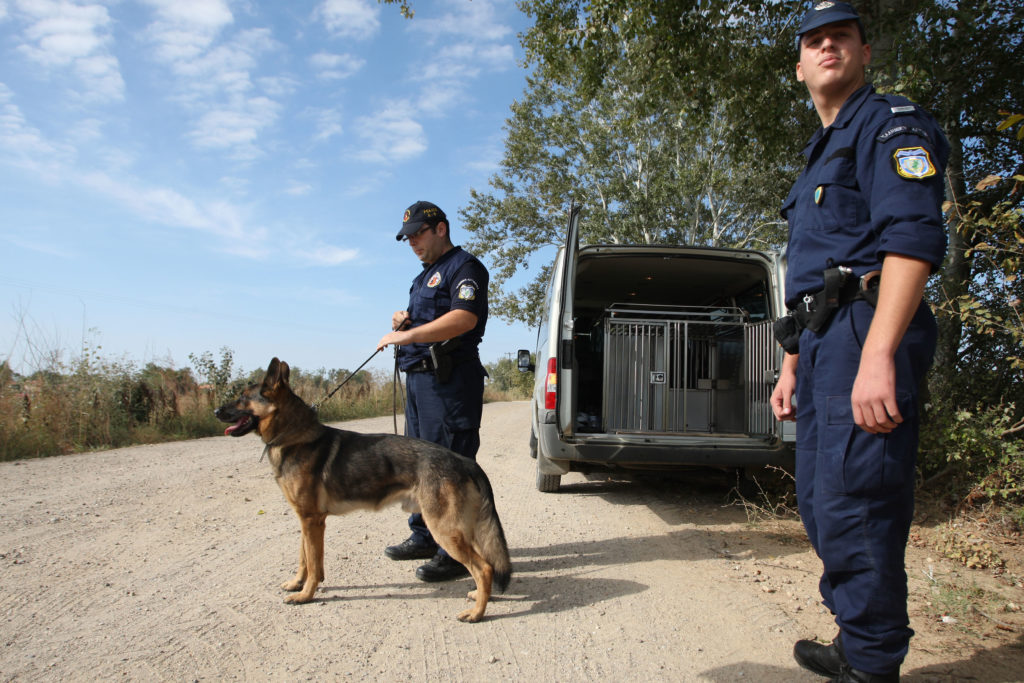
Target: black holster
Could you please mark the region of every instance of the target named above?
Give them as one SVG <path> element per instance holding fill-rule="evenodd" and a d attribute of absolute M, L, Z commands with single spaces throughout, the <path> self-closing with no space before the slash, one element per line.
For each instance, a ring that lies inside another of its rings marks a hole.
<path fill-rule="evenodd" d="M 773 324 L 773 334 L 786 353 L 791 354 L 797 354 L 799 351 L 799 341 L 802 329 L 793 315 L 787 315 L 777 319 Z"/>
<path fill-rule="evenodd" d="M 443 384 L 448 382 L 451 376 L 454 366 L 454 360 L 451 355 L 461 347 L 461 339 L 457 337 L 451 339 L 429 345 L 429 349 L 431 358 L 434 368 L 434 374 L 438 381 Z"/>

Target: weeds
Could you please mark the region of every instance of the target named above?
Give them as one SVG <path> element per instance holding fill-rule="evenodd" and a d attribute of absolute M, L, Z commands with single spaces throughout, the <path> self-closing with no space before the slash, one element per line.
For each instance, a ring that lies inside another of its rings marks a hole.
<path fill-rule="evenodd" d="M 12 371 L 7 362 L 0 362 L 0 461 L 5 461 L 216 435 L 222 433 L 224 426 L 213 417 L 213 410 L 249 384 L 263 380 L 263 369 L 244 374 L 235 368 L 232 350 L 223 347 L 217 359 L 212 353 L 190 354 L 191 368 L 177 369 L 151 362 L 141 369 L 129 360 L 104 360 L 99 346 L 84 345 L 80 357 L 65 363 L 60 353 L 47 354 L 44 368 L 24 377 Z M 322 421 L 331 422 L 401 413 L 404 407 L 404 391 L 394 385 L 392 372 L 359 371 L 330 400 L 324 398 L 351 374 L 345 369 L 305 371 L 292 367 L 290 382 L 296 393 L 310 404 L 320 401 L 319 414 Z M 516 388 L 488 386 L 485 401 L 519 400 L 529 396 Z"/>

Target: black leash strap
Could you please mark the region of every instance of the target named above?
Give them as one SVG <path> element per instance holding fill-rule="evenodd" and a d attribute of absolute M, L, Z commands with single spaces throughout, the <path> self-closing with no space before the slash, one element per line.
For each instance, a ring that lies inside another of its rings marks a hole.
<path fill-rule="evenodd" d="M 370 356 L 354 371 L 324 398 L 311 406 L 314 411 L 318 411 L 320 405 L 321 405 L 332 397 L 337 391 L 349 381 L 368 363 L 379 353 L 379 349 Z"/>

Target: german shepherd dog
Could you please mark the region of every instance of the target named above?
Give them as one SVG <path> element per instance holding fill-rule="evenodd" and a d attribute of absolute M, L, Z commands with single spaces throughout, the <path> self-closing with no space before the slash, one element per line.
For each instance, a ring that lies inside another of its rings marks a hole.
<path fill-rule="evenodd" d="M 289 385 L 289 366 L 275 358 L 269 363 L 264 380 L 245 389 L 237 400 L 221 406 L 214 413 L 220 421 L 233 423 L 224 433 L 236 437 L 255 431 L 262 439 L 277 482 L 302 523 L 298 571 L 293 580 L 281 584 L 284 590 L 295 592 L 285 600 L 290 603 L 308 603 L 324 578 L 324 537 L 326 516 L 361 509 L 378 510 L 397 501 L 408 512 L 419 511 L 437 543 L 470 571 L 477 588 L 467 595 L 476 604 L 458 615 L 460 621 L 477 622 L 483 617 L 493 586 L 504 592 L 511 578 L 510 558 L 488 478 L 475 462 L 431 442 L 397 435 L 356 433 L 328 427 L 319 422 L 316 412 L 292 391 Z"/>

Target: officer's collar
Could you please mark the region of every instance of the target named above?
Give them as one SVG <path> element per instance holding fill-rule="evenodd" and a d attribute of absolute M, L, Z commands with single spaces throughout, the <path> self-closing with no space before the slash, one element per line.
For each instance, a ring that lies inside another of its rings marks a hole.
<path fill-rule="evenodd" d="M 441 255 L 435 262 L 427 264 L 428 263 L 421 264 L 424 270 L 437 266 L 453 256 L 457 251 L 461 251 L 461 246 L 453 246 L 453 247 Z"/>
<path fill-rule="evenodd" d="M 874 87 L 870 84 L 865 84 L 851 95 L 842 106 L 835 120 L 830 126 L 830 128 L 845 128 L 870 95 L 874 93 Z"/>
<path fill-rule="evenodd" d="M 819 127 L 803 151 L 806 156 L 810 156 L 810 151 L 814 146 L 829 130 L 845 128 L 857 113 L 861 107 L 874 92 L 872 84 L 866 84 L 851 94 L 843 104 L 835 120 L 827 127 Z"/>

